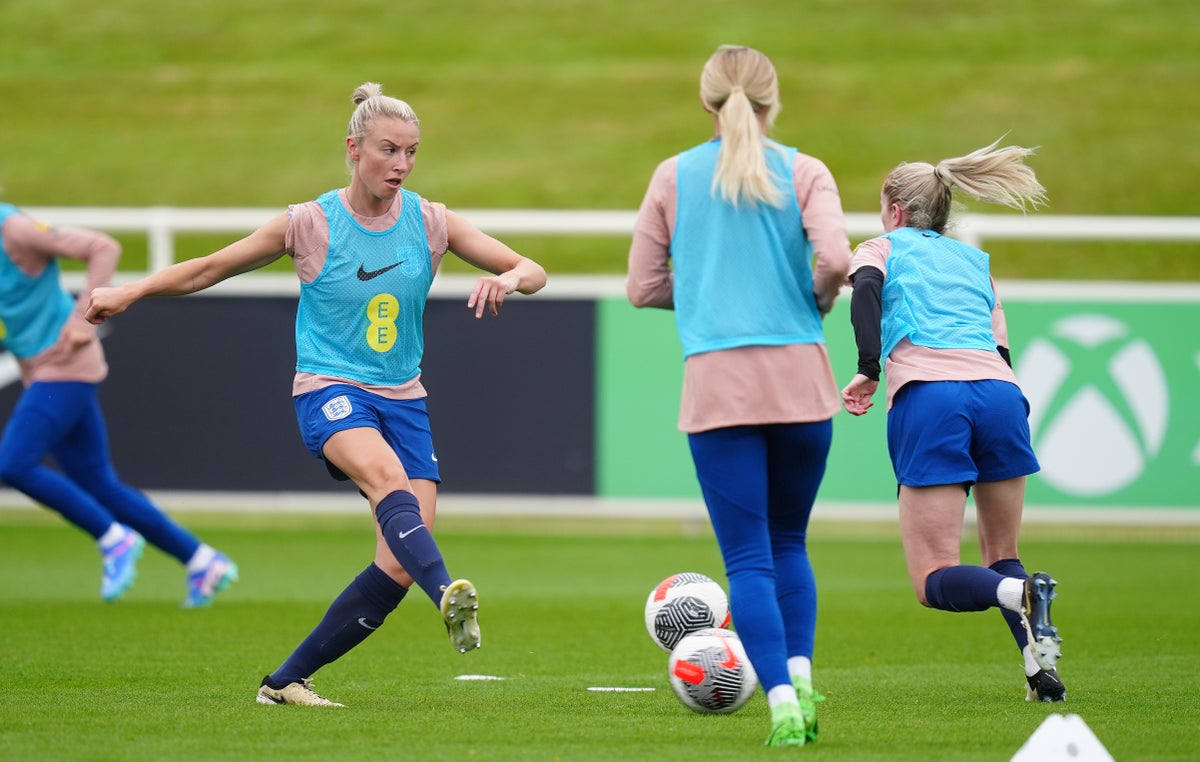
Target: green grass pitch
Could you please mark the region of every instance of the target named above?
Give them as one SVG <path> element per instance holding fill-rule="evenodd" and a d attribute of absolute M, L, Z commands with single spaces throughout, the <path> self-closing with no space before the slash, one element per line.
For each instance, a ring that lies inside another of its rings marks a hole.
<path fill-rule="evenodd" d="M 1195 0 L 1009 0 L 1003 3 L 865 0 L 640 0 L 636 3 L 547 0 L 461 0 L 442 4 L 345 0 L 335 9 L 318 0 L 13 0 L 0 3 L 0 136 L 0 198 L 25 206 L 287 207 L 345 183 L 342 143 L 354 86 L 371 79 L 412 104 L 423 122 L 420 158 L 406 187 L 454 209 L 637 209 L 656 163 L 711 136 L 711 125 L 696 101 L 700 69 L 719 43 L 751 44 L 771 56 L 779 72 L 783 107 L 773 136 L 828 163 L 848 212 L 877 212 L 881 180 L 898 162 L 955 157 L 999 138 L 1039 148 L 1033 165 L 1051 200 L 1039 215 L 1195 215 L 1200 156 L 1196 117 L 1200 108 L 1200 6 Z M 1200 242 L 987 241 L 997 278 L 1200 281 Z M 505 240 L 556 274 L 624 273 L 629 236 L 513 236 Z M 237 237 L 223 233 L 180 236 L 176 254 L 185 259 L 214 251 Z M 146 236 L 121 232 L 124 270 L 144 268 Z M 972 210 L 1001 213 L 1003 208 L 967 202 Z M 452 256 L 445 267 L 466 271 Z"/>
<path fill-rule="evenodd" d="M 450 649 L 434 607 L 418 592 L 408 598 L 374 637 L 314 677 L 317 690 L 349 707 L 338 711 L 256 705 L 255 688 L 321 617 L 328 603 L 366 563 L 373 549 L 368 517 L 180 513 L 185 523 L 238 560 L 243 579 L 207 610 L 182 610 L 183 575 L 178 563 L 149 548 L 138 581 L 124 601 L 107 606 L 98 599 L 99 558 L 88 538 L 44 510 L 0 511 L 0 626 L 4 642 L 0 684 L 0 758 L 76 760 L 281 760 L 336 759 L 487 760 L 771 760 L 789 752 L 761 747 L 769 725 L 762 692 L 732 716 L 701 716 L 678 703 L 665 675 L 666 656 L 650 642 L 641 618 L 649 588 L 671 572 L 692 570 L 725 580 L 709 527 L 685 522 L 444 517 L 438 532 L 453 575 L 470 577 L 480 589 L 483 649 L 462 656 Z M 1030 566 L 1050 570 L 1060 582 L 1054 616 L 1063 636 L 1067 704 L 1025 704 L 1018 656 L 997 612 L 955 615 L 923 609 L 912 599 L 895 526 L 817 523 L 809 538 L 821 591 L 815 683 L 825 693 L 819 742 L 801 752 L 814 760 L 1008 760 L 1050 712 L 1079 713 L 1116 759 L 1192 760 L 1200 749 L 1199 612 L 1195 587 L 1200 529 L 1029 526 L 1022 553 Z M 652 692 L 588 692 L 590 686 L 653 687 Z M 503 676 L 503 681 L 455 681 L 464 674 Z"/>

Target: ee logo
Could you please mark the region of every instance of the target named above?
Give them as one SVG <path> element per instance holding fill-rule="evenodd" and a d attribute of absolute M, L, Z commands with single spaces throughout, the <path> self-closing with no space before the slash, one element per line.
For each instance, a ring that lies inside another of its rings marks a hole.
<path fill-rule="evenodd" d="M 380 353 L 386 352 L 394 346 L 397 336 L 397 330 L 396 321 L 399 317 L 400 309 L 399 303 L 395 296 L 389 293 L 381 293 L 372 298 L 367 305 L 366 314 L 368 325 L 366 332 L 366 341 L 373 350 Z"/>

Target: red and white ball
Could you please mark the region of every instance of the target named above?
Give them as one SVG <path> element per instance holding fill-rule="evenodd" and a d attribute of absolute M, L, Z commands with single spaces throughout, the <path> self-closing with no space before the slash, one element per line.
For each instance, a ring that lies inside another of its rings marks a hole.
<path fill-rule="evenodd" d="M 652 590 L 645 604 L 645 624 L 650 637 L 660 648 L 668 653 L 687 635 L 708 628 L 725 628 L 731 622 L 727 595 L 719 584 L 703 574 L 687 572 L 673 575 L 665 579 Z"/>
<path fill-rule="evenodd" d="M 668 676 L 673 689 L 682 703 L 697 713 L 729 714 L 737 710 L 749 700 L 758 687 L 758 678 L 735 631 L 719 628 L 710 628 L 685 636 L 674 648 L 668 661 Z"/>

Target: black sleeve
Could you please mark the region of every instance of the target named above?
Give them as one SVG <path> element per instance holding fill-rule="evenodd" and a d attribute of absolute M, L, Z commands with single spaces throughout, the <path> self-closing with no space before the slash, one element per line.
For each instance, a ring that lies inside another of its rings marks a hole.
<path fill-rule="evenodd" d="M 881 330 L 881 294 L 884 277 L 882 271 L 875 267 L 866 266 L 857 270 L 852 276 L 853 290 L 851 300 L 851 321 L 855 334 L 858 351 L 858 367 L 857 372 L 872 380 L 878 381 L 880 376 Z"/>
<path fill-rule="evenodd" d="M 1012 369 L 1012 364 L 1009 347 L 999 346 L 998 344 L 997 349 L 999 353 L 1008 365 Z"/>

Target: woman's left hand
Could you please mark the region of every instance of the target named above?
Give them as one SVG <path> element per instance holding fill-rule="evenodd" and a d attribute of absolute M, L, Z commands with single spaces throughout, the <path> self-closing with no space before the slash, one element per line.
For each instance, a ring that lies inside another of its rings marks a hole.
<path fill-rule="evenodd" d="M 860 416 L 865 414 L 873 405 L 871 398 L 877 389 L 879 384 L 878 380 L 872 380 L 861 374 L 856 374 L 849 384 L 841 391 L 842 399 L 846 410 L 853 415 Z"/>
<path fill-rule="evenodd" d="M 513 293 L 517 288 L 519 281 L 516 276 L 507 273 L 500 275 L 492 275 L 480 277 L 468 300 L 467 307 L 475 310 L 475 315 L 477 319 L 483 316 L 485 309 L 493 316 L 498 315 L 499 309 L 507 295 Z"/>

